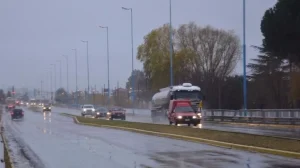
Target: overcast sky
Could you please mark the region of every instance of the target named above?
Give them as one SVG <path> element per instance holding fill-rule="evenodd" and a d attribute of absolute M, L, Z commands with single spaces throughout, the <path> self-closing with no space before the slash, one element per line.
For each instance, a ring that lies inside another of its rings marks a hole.
<path fill-rule="evenodd" d="M 107 83 L 106 31 L 97 27 L 100 25 L 109 27 L 110 59 L 110 79 L 111 87 L 115 87 L 119 81 L 120 86 L 124 86 L 131 71 L 130 15 L 129 11 L 120 10 L 122 6 L 133 8 L 134 28 L 134 50 L 136 54 L 136 47 L 143 42 L 143 37 L 151 30 L 169 22 L 169 0 L 49 0 L 0 0 L 0 7 L 0 87 L 6 87 L 11 85 L 29 87 L 39 87 L 41 79 L 46 83 L 45 87 L 49 88 L 49 73 L 47 73 L 51 68 L 50 64 L 57 64 L 57 87 L 59 83 L 59 64 L 56 60 L 63 60 L 62 77 L 62 84 L 66 88 L 66 61 L 62 55 L 69 55 L 69 84 L 70 90 L 75 88 L 75 61 L 73 47 L 78 49 L 78 82 L 79 88 L 87 88 L 86 50 L 86 45 L 80 40 L 89 40 L 90 72 L 90 85 L 96 85 L 98 89 Z M 208 25 L 228 30 L 233 29 L 242 38 L 242 0 L 172 0 L 173 27 L 193 21 L 202 26 Z M 248 46 L 261 44 L 260 22 L 265 10 L 275 4 L 277 0 L 247 0 L 247 60 L 256 57 L 256 52 Z M 138 69 L 142 69 L 142 64 L 135 59 L 134 66 Z M 242 62 L 236 68 L 236 73 L 242 73 Z"/>

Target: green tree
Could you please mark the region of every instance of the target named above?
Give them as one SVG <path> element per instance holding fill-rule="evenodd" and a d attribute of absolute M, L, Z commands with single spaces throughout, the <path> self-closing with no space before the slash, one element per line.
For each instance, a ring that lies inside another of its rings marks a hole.
<path fill-rule="evenodd" d="M 246 66 L 251 69 L 252 75 L 249 77 L 253 80 L 252 85 L 256 84 L 256 88 L 259 93 L 256 94 L 258 100 L 254 101 L 257 105 L 264 104 L 264 108 L 283 108 L 284 100 L 283 98 L 285 97 L 287 89 L 287 66 L 285 62 L 281 59 L 273 55 L 272 53 L 264 51 L 264 48 L 255 46 L 253 48 L 257 49 L 260 53 L 256 59 L 252 59 L 252 63 L 250 63 Z M 252 103 L 254 102 L 249 102 Z"/>
<path fill-rule="evenodd" d="M 11 91 L 7 91 L 6 97 L 12 97 Z"/>
<path fill-rule="evenodd" d="M 55 93 L 55 101 L 59 103 L 68 103 L 68 94 L 63 88 L 59 88 Z"/>
<path fill-rule="evenodd" d="M 278 0 L 274 7 L 268 9 L 265 13 L 262 19 L 261 24 L 261 31 L 264 37 L 263 42 L 263 46 L 266 51 L 271 52 L 275 55 L 280 57 L 282 59 L 288 59 L 292 63 L 300 63 L 300 49 L 299 45 L 300 37 L 300 0 Z"/>
<path fill-rule="evenodd" d="M 221 103 L 222 81 L 231 74 L 239 59 L 240 55 L 240 42 L 238 37 L 234 32 L 217 29 L 208 26 L 203 28 L 192 22 L 191 23 L 182 25 L 176 30 L 173 30 L 173 62 L 174 84 L 181 84 L 185 82 L 190 82 L 195 85 L 199 85 L 206 92 L 208 101 L 214 106 L 216 105 L 220 107 Z M 144 37 L 144 42 L 139 46 L 138 50 L 137 59 L 143 63 L 145 75 L 148 80 L 153 91 L 169 86 L 170 82 L 170 66 L 169 43 L 169 29 L 168 25 L 164 25 L 161 27 L 153 30 Z M 217 104 L 212 102 L 217 100 Z"/>
<path fill-rule="evenodd" d="M 1 88 L 0 91 L 0 102 L 4 102 L 5 100 L 5 94 L 3 90 Z"/>

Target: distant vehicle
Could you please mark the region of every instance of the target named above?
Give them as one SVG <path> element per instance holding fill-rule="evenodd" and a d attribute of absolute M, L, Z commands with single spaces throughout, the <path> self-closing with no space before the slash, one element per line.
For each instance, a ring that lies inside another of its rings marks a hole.
<path fill-rule="evenodd" d="M 151 113 L 152 118 L 158 116 L 167 116 L 167 111 L 169 107 L 169 104 L 171 100 L 190 100 L 192 108 L 196 111 L 198 111 L 199 103 L 205 99 L 205 98 L 199 86 L 194 86 L 190 83 L 183 83 L 182 85 L 174 86 L 160 89 L 160 92 L 156 93 L 152 98 L 152 102 Z"/>
<path fill-rule="evenodd" d="M 8 112 L 13 110 L 14 108 L 15 110 L 15 105 L 10 104 L 6 106 L 6 109 Z"/>
<path fill-rule="evenodd" d="M 84 116 L 88 115 L 93 116 L 94 116 L 95 110 L 94 106 L 90 104 L 85 104 L 81 107 L 82 111 L 81 109 L 81 115 Z"/>
<path fill-rule="evenodd" d="M 110 120 L 117 119 L 126 120 L 126 110 L 122 108 L 118 107 L 112 107 L 114 108 L 110 108 L 107 113 L 106 116 L 106 118 Z"/>
<path fill-rule="evenodd" d="M 20 106 L 21 104 L 19 100 L 16 100 L 15 103 L 16 106 Z"/>
<path fill-rule="evenodd" d="M 169 123 L 171 126 L 174 122 L 175 125 L 182 124 L 188 124 L 189 127 L 192 123 L 195 126 L 201 123 L 201 116 L 197 115 L 196 111 L 192 108 L 191 103 L 189 100 L 171 100 L 168 112 L 168 117 Z"/>
<path fill-rule="evenodd" d="M 5 105 L 6 109 L 7 111 L 9 106 L 12 107 L 12 106 L 15 107 L 15 99 L 11 97 L 7 97 L 5 100 L 6 107 Z"/>
<path fill-rule="evenodd" d="M 51 112 L 51 104 L 44 104 L 43 107 L 43 112 L 47 111 L 50 112 Z"/>
<path fill-rule="evenodd" d="M 95 118 L 107 117 L 106 116 L 106 115 L 108 111 L 108 109 L 104 107 L 99 107 L 101 108 L 96 108 L 95 113 Z"/>
<path fill-rule="evenodd" d="M 14 109 L 9 113 L 11 113 L 11 117 L 12 121 L 14 119 L 19 119 L 24 117 L 24 111 L 21 109 Z"/>

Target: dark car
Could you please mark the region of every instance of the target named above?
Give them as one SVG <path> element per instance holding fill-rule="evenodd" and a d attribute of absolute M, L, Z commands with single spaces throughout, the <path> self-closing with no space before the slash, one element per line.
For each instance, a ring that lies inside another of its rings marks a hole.
<path fill-rule="evenodd" d="M 99 107 L 101 108 L 96 108 L 95 113 L 95 118 L 107 117 L 106 116 L 106 115 L 108 111 L 108 109 L 104 107 Z"/>
<path fill-rule="evenodd" d="M 122 108 L 118 107 L 114 107 L 114 108 L 109 109 L 106 115 L 106 118 L 110 120 L 117 119 L 126 120 L 126 110 Z"/>
<path fill-rule="evenodd" d="M 51 112 L 51 104 L 44 104 L 43 107 L 43 112 L 47 111 Z"/>
<path fill-rule="evenodd" d="M 12 121 L 14 119 L 20 119 L 24 117 L 24 111 L 21 109 L 13 109 L 11 112 L 11 117 Z"/>

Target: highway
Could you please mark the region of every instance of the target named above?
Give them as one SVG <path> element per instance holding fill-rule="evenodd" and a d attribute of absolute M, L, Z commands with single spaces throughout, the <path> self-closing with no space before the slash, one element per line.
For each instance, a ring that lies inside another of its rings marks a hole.
<path fill-rule="evenodd" d="M 3 120 L 5 133 L 12 156 L 16 168 L 52 168 L 65 167 L 80 168 L 84 167 L 89 168 L 97 167 L 114 168 L 172 168 L 176 167 L 183 168 L 220 168 L 224 167 L 237 168 L 267 168 L 271 167 L 290 168 L 295 168 L 300 165 L 300 160 L 289 159 L 281 157 L 214 147 L 207 145 L 166 138 L 145 135 L 118 130 L 85 126 L 78 125 L 74 124 L 71 118 L 59 115 L 63 112 L 74 113 L 79 112 L 69 109 L 57 108 L 53 108 L 52 113 L 33 112 L 24 107 L 26 117 L 22 120 L 16 120 L 12 121 L 8 113 L 4 112 Z"/>
<path fill-rule="evenodd" d="M 276 136 L 280 137 L 293 138 L 300 139 L 300 127 L 296 128 L 280 128 L 257 126 L 238 125 L 222 124 L 207 122 L 201 122 L 203 123 L 194 128 L 203 128 L 216 130 L 225 131 L 237 132 L 254 134 L 261 135 Z M 150 111 L 145 109 L 135 109 L 135 114 L 133 117 L 132 113 L 132 109 L 127 109 L 128 114 L 131 114 L 126 117 L 126 121 L 137 122 L 151 123 L 164 124 L 168 124 L 168 123 L 167 119 L 158 119 L 154 121 L 153 122 L 150 116 Z M 77 109 L 60 108 L 56 107 L 58 111 L 63 111 L 66 113 L 77 115 L 80 115 L 80 111 L 76 110 Z"/>

